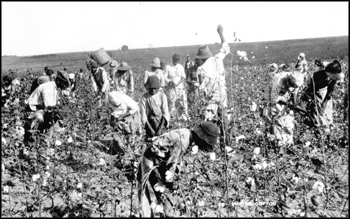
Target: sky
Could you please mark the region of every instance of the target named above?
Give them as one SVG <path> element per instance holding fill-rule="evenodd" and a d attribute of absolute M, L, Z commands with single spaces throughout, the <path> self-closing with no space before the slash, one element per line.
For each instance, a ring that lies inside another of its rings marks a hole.
<path fill-rule="evenodd" d="M 59 53 L 92 51 L 102 48 L 106 50 L 116 50 L 126 45 L 131 49 L 142 48 L 193 45 L 213 44 L 221 41 L 215 29 L 219 24 L 223 24 L 225 39 L 230 43 L 234 43 L 234 34 L 243 42 L 254 42 L 334 36 L 348 36 L 349 29 L 349 2 L 343 2 L 204 2 L 62 2 L 5 2 L 1 1 L 1 54 L 22 56 Z"/>

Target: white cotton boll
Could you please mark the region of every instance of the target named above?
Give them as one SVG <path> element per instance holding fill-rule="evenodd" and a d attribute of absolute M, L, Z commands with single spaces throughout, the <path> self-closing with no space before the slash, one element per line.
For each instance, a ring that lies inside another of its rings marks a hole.
<path fill-rule="evenodd" d="M 257 164 L 253 166 L 253 169 L 258 170 L 264 169 L 263 168 L 262 164 Z"/>
<path fill-rule="evenodd" d="M 319 181 L 315 182 L 312 188 L 314 190 L 319 191 L 317 192 L 322 193 L 324 189 L 324 187 L 325 187 L 323 183 Z"/>
<path fill-rule="evenodd" d="M 157 205 L 156 202 L 153 201 L 150 206 L 153 210 L 155 209 Z"/>
<path fill-rule="evenodd" d="M 106 165 L 106 163 L 104 159 L 102 158 L 100 158 L 98 164 L 98 166 L 102 166 Z"/>
<path fill-rule="evenodd" d="M 168 172 L 167 170 L 165 174 L 166 178 L 165 176 L 166 182 L 172 182 L 173 181 L 174 173 L 173 172 L 168 170 Z"/>
<path fill-rule="evenodd" d="M 67 140 L 68 143 L 72 143 L 73 141 L 72 137 L 70 135 L 69 138 Z"/>
<path fill-rule="evenodd" d="M 40 177 L 40 174 L 34 174 L 32 177 L 33 182 L 37 181 Z"/>
<path fill-rule="evenodd" d="M 241 136 L 236 137 L 236 143 L 240 142 L 239 141 L 239 140 L 247 138 L 243 135 L 239 135 Z"/>
<path fill-rule="evenodd" d="M 60 140 L 56 140 L 55 143 L 56 146 L 58 146 L 62 145 L 62 142 Z"/>
<path fill-rule="evenodd" d="M 77 188 L 80 189 L 81 189 L 83 185 L 80 181 L 77 185 Z"/>
<path fill-rule="evenodd" d="M 205 202 L 202 200 L 200 200 L 197 204 L 197 206 L 201 207 L 205 205 Z"/>
<path fill-rule="evenodd" d="M 311 145 L 311 143 L 312 142 L 308 141 L 306 142 L 305 142 L 304 146 L 307 147 Z"/>
<path fill-rule="evenodd" d="M 256 147 L 253 151 L 253 154 L 258 155 L 259 154 L 261 150 L 260 147 Z"/>
<path fill-rule="evenodd" d="M 47 179 L 45 177 L 43 180 L 42 186 L 47 186 Z"/>
<path fill-rule="evenodd" d="M 211 154 L 210 152 L 210 159 L 214 161 L 216 159 L 216 155 L 213 151 Z"/>
<path fill-rule="evenodd" d="M 191 155 L 192 153 L 193 155 L 197 153 L 198 153 L 198 146 L 196 145 L 192 147 Z"/>
<path fill-rule="evenodd" d="M 51 172 L 46 171 L 45 173 L 45 177 L 49 178 L 51 174 L 49 173 Z"/>
<path fill-rule="evenodd" d="M 164 210 L 162 205 L 157 205 L 154 210 L 155 210 L 156 213 L 163 213 Z"/>
<path fill-rule="evenodd" d="M 300 180 L 301 179 L 296 176 L 296 175 L 293 175 L 292 178 L 292 183 L 293 181 L 296 185 Z"/>
<path fill-rule="evenodd" d="M 7 185 L 3 187 L 3 193 L 7 194 L 8 192 L 9 194 L 9 185 L 8 187 Z"/>
<path fill-rule="evenodd" d="M 1 140 L 2 144 L 2 145 L 6 145 L 7 143 L 7 141 L 3 136 Z"/>
<path fill-rule="evenodd" d="M 5 172 L 5 167 L 3 163 L 1 166 L 1 171 L 4 172 Z"/>
<path fill-rule="evenodd" d="M 254 102 L 253 101 L 251 107 L 250 105 L 250 110 L 253 112 L 255 112 L 257 108 L 257 104 Z"/>
<path fill-rule="evenodd" d="M 264 160 L 261 164 L 263 169 L 267 168 L 268 166 L 267 162 L 265 161 Z"/>
<path fill-rule="evenodd" d="M 225 149 L 227 153 L 230 153 L 233 149 L 231 147 L 227 146 L 225 146 Z"/>

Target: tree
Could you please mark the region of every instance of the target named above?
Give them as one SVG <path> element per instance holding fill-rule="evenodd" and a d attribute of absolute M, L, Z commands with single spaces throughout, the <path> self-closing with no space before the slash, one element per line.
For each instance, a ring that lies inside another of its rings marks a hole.
<path fill-rule="evenodd" d="M 127 51 L 129 49 L 127 45 L 123 45 L 121 48 L 122 51 Z"/>

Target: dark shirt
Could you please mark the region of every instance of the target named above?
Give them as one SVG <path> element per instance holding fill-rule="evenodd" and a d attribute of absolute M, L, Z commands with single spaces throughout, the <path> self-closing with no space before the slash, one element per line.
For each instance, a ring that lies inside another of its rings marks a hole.
<path fill-rule="evenodd" d="M 332 94 L 334 90 L 336 82 L 336 81 L 330 79 L 326 73 L 326 71 L 325 70 L 321 70 L 316 72 L 312 74 L 312 80 L 309 81 L 307 85 L 306 92 L 310 94 L 313 94 L 314 91 L 317 92 L 322 89 L 327 87 L 328 89 L 326 98 L 329 98 Z"/>

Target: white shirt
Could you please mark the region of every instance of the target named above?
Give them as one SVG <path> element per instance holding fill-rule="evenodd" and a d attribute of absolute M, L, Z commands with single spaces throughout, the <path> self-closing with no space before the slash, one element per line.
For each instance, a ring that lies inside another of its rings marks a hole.
<path fill-rule="evenodd" d="M 128 112 L 132 115 L 140 111 L 139 108 L 138 103 L 135 101 L 129 96 L 118 91 L 113 91 L 108 93 L 107 106 L 112 112 L 112 116 L 113 114 L 116 118 Z"/>
<path fill-rule="evenodd" d="M 56 106 L 58 97 L 57 89 L 56 85 L 54 81 L 49 81 L 38 86 L 33 92 L 30 96 L 27 101 L 31 110 L 36 111 L 38 106 L 45 108 L 49 106 Z"/>
<path fill-rule="evenodd" d="M 171 64 L 167 65 L 165 70 L 164 72 L 165 82 L 168 86 L 169 82 L 173 82 L 176 86 L 177 84 L 176 88 L 182 89 L 184 88 L 184 84 L 183 82 L 185 81 L 186 77 L 185 70 L 184 72 L 184 68 L 181 64 L 177 63 L 176 65 Z M 180 84 L 178 85 L 178 84 L 183 77 L 184 81 Z"/>
<path fill-rule="evenodd" d="M 208 96 L 212 96 L 212 100 L 221 102 L 222 106 L 227 106 L 226 94 L 226 90 L 225 71 L 223 61 L 226 55 L 230 53 L 230 48 L 228 43 L 224 42 L 219 52 L 214 56 L 207 59 L 204 64 L 197 68 L 197 74 L 202 76 L 203 81 L 198 90 L 206 92 Z"/>
<path fill-rule="evenodd" d="M 108 74 L 105 70 L 104 68 L 100 67 L 98 67 L 96 71 L 97 73 L 101 68 L 102 72 L 102 76 L 103 84 L 101 91 L 102 92 L 108 92 L 110 87 L 110 80 Z M 95 92 L 99 91 L 98 90 L 98 88 L 96 82 L 94 78 L 94 76 L 91 76 L 92 81 L 92 85 Z M 95 73 L 90 73 L 93 74 Z"/>

